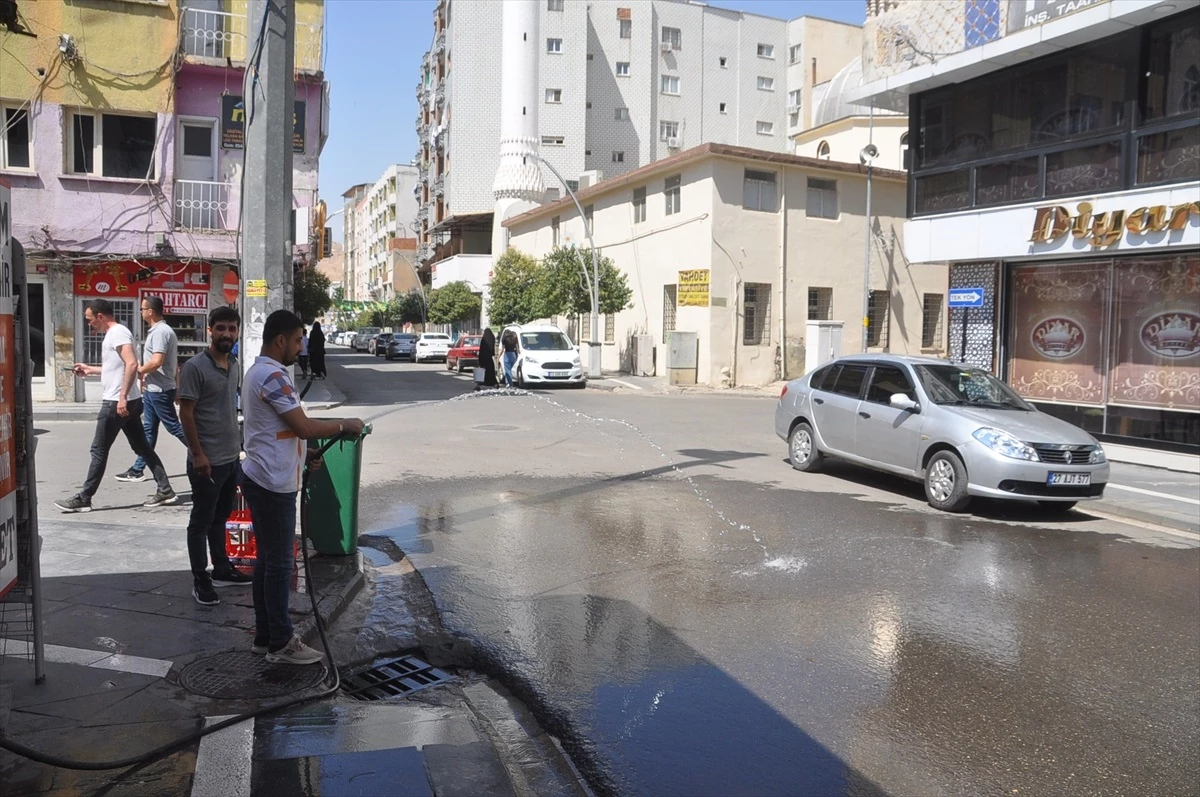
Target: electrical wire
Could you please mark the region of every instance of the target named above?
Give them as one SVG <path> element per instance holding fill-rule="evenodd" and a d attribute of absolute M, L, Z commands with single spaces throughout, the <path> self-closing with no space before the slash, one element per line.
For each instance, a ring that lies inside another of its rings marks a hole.
<path fill-rule="evenodd" d="M 275 704 L 231 717 L 138 755 L 112 761 L 91 762 L 74 760 L 48 754 L 17 742 L 4 735 L 0 735 L 0 748 L 42 764 L 70 770 L 97 771 L 126 768 L 151 762 L 177 751 L 211 734 L 253 718 L 335 695 L 341 685 L 340 674 L 334 659 L 324 624 L 317 607 L 318 603 L 311 576 L 309 555 L 307 546 L 308 528 L 308 487 L 310 472 L 307 467 L 303 473 L 301 487 L 300 537 L 306 582 L 316 627 L 329 665 L 326 680 L 329 686 L 321 692 L 297 697 Z M 328 440 L 317 452 L 321 456 L 333 445 L 347 436 L 339 435 Z M 313 382 L 311 376 L 300 397 L 302 398 L 311 387 Z"/>

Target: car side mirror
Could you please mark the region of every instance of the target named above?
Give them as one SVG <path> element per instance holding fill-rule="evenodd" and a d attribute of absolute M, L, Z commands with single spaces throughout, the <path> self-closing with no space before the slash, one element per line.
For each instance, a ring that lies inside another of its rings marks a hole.
<path fill-rule="evenodd" d="M 891 395 L 889 402 L 890 406 L 896 409 L 904 411 L 908 411 L 916 413 L 920 411 L 919 404 L 904 394 L 900 393 L 895 393 Z"/>

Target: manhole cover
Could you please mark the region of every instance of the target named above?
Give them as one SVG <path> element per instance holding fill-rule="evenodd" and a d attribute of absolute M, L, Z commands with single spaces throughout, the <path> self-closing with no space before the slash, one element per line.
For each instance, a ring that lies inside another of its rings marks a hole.
<path fill-rule="evenodd" d="M 245 651 L 231 651 L 200 659 L 185 666 L 180 675 L 180 685 L 198 695 L 223 699 L 247 699 L 288 695 L 315 686 L 323 680 L 326 674 L 325 666 L 270 664 L 264 656 Z"/>
<path fill-rule="evenodd" d="M 511 431 L 517 431 L 520 427 L 516 426 L 499 424 L 487 424 L 471 427 L 475 430 L 486 431 L 504 432 Z"/>
<path fill-rule="evenodd" d="M 421 689 L 446 682 L 451 678 L 449 674 L 412 655 L 391 660 L 345 677 L 342 682 L 342 691 L 352 698 L 363 701 L 376 701 L 405 696 Z"/>

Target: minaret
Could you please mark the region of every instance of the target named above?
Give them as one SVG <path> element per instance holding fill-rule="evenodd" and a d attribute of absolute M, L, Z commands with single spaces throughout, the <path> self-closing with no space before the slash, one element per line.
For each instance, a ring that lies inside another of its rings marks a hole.
<path fill-rule="evenodd" d="M 502 3 L 501 122 L 500 160 L 493 187 L 495 201 L 492 246 L 493 262 L 505 252 L 507 237 L 501 222 L 536 206 L 544 200 L 545 191 L 542 180 L 540 163 L 532 155 L 536 155 L 538 140 L 538 97 L 539 17 L 541 0 L 506 0 Z"/>

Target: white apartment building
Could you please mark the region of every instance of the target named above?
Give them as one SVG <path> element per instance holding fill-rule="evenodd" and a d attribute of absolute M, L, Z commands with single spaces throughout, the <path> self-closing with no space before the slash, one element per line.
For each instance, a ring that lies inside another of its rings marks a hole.
<path fill-rule="evenodd" d="M 713 142 L 784 153 L 794 150 L 790 136 L 809 123 L 814 84 L 828 81 L 861 52 L 860 27 L 811 17 L 789 21 L 678 0 L 620 0 L 595 4 L 580 0 L 540 0 L 538 151 L 570 183 L 586 185 L 629 172 L 702 143 Z M 456 256 L 489 254 L 490 241 L 480 232 L 491 227 L 492 183 L 499 161 L 501 44 L 496 34 L 501 24 L 502 0 L 441 0 L 435 9 L 433 47 L 424 57 L 418 91 L 419 261 L 426 265 Z M 557 178 L 544 169 L 547 202 L 562 196 Z"/>
<path fill-rule="evenodd" d="M 364 248 L 359 235 L 362 224 L 358 216 L 358 204 L 364 199 L 372 184 L 362 183 L 351 187 L 343 193 L 343 238 L 344 254 L 343 263 L 344 273 L 341 281 L 343 286 L 345 299 L 351 301 L 360 301 L 357 277 L 359 273 L 358 260 L 364 256 Z"/>
<path fill-rule="evenodd" d="M 416 165 L 391 165 L 366 193 L 366 241 L 363 256 L 366 268 L 365 294 L 358 299 L 386 301 L 394 294 L 391 272 L 391 239 L 412 237 L 418 206 L 414 190 L 419 176 Z"/>

